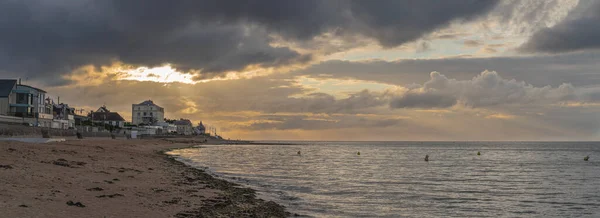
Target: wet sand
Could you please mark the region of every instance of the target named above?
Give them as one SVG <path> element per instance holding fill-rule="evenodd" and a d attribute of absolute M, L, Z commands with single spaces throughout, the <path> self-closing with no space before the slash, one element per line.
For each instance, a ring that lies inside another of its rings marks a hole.
<path fill-rule="evenodd" d="M 223 180 L 216 179 L 200 170 L 188 167 L 164 154 L 166 150 L 191 146 L 193 144 L 157 139 L 135 140 L 85 139 L 43 144 L 35 144 L 6 141 L 0 141 L 0 217 L 283 217 L 290 216 L 283 207 L 273 202 L 256 199 L 254 191 Z"/>

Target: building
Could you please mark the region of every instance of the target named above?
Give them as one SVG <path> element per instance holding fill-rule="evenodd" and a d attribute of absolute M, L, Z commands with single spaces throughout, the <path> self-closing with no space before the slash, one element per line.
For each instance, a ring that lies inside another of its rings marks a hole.
<path fill-rule="evenodd" d="M 125 123 L 124 119 L 121 115 L 116 112 L 112 112 L 105 107 L 107 106 L 103 106 L 94 112 L 91 112 L 89 116 L 90 120 L 94 123 L 99 124 L 109 125 L 114 127 L 123 128 Z"/>
<path fill-rule="evenodd" d="M 67 129 L 74 128 L 75 122 L 75 108 L 69 107 L 69 105 L 67 104 L 62 103 L 56 104 L 52 103 L 53 113 L 53 119 L 50 127 L 53 128 L 63 129 Z M 51 101 L 48 97 L 48 101 L 50 102 Z"/>
<path fill-rule="evenodd" d="M 174 122 L 174 123 L 177 127 L 177 132 L 178 134 L 187 135 L 191 135 L 194 133 L 193 126 L 191 121 L 187 119 L 181 119 Z"/>
<path fill-rule="evenodd" d="M 36 126 L 47 127 L 51 127 L 53 120 L 53 104 L 46 97 L 46 91 L 32 86 L 21 84 L 20 80 L 10 79 L 0 80 L 0 115 L 5 115 L 23 118 L 23 122 L 29 123 Z"/>
<path fill-rule="evenodd" d="M 195 134 L 200 135 L 202 135 L 206 133 L 206 129 L 202 122 L 200 122 L 197 127 L 194 128 Z"/>
<path fill-rule="evenodd" d="M 166 133 L 173 133 L 177 132 L 177 126 L 171 123 L 165 122 L 157 122 L 157 124 L 155 125 L 162 127 L 163 131 L 161 132 Z"/>
<path fill-rule="evenodd" d="M 155 124 L 160 121 L 161 123 L 164 119 L 164 108 L 157 105 L 151 100 L 147 100 L 138 104 L 132 104 L 132 124 L 135 125 L 145 124 L 146 125 L 151 125 Z"/>
<path fill-rule="evenodd" d="M 5 80 L 0 80 L 0 115 L 9 115 L 10 108 L 9 104 L 15 104 L 16 102 L 16 94 L 12 91 L 16 89 L 17 81 L 18 80 L 3 79 Z"/>

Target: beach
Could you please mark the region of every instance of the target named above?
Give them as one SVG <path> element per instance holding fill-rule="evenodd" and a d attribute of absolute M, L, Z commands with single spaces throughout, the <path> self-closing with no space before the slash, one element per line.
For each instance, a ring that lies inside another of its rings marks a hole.
<path fill-rule="evenodd" d="M 270 201 L 264 201 L 256 198 L 254 190 L 238 186 L 233 183 L 214 178 L 201 170 L 189 167 L 167 156 L 164 152 L 173 149 L 191 147 L 197 141 L 150 139 L 141 140 L 107 139 L 86 139 L 80 140 L 71 140 L 42 144 L 35 144 L 0 140 L 0 217 L 284 217 L 289 216 L 284 207 Z"/>

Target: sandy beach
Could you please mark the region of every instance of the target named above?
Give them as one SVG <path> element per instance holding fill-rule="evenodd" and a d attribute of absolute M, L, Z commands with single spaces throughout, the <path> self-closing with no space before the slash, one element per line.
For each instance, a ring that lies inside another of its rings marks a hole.
<path fill-rule="evenodd" d="M 84 139 L 42 144 L 33 144 L 18 142 L 0 141 L 0 217 L 285 217 L 290 215 L 283 207 L 273 202 L 256 199 L 254 191 L 222 180 L 216 179 L 200 170 L 188 167 L 164 154 L 166 150 L 191 146 L 190 141 L 163 140 L 159 139 L 137 140 Z"/>

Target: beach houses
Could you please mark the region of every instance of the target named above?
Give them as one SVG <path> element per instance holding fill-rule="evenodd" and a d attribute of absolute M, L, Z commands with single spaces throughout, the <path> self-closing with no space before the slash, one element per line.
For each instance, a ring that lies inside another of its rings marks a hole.
<path fill-rule="evenodd" d="M 52 103 L 52 118 L 53 116 L 52 122 L 50 127 L 52 128 L 63 129 L 67 129 L 74 128 L 75 122 L 75 108 L 71 107 L 67 104 L 63 103 Z M 49 102 L 53 102 L 52 100 L 48 98 L 47 101 Z"/>
<path fill-rule="evenodd" d="M 138 125 L 142 124 L 147 125 L 153 125 L 164 120 L 164 108 L 157 105 L 151 100 L 147 100 L 138 104 L 132 104 L 132 125 Z"/>
<path fill-rule="evenodd" d="M 197 127 L 194 128 L 195 134 L 198 135 L 202 135 L 206 133 L 206 129 L 203 123 L 201 122 L 200 122 Z"/>
<path fill-rule="evenodd" d="M 125 123 L 124 119 L 120 114 L 116 112 L 112 112 L 104 105 L 103 105 L 95 111 L 91 112 L 89 116 L 88 116 L 93 123 L 106 125 L 114 127 L 123 128 Z"/>
<path fill-rule="evenodd" d="M 191 135 L 194 133 L 193 126 L 192 122 L 190 120 L 186 119 L 181 119 L 174 122 L 174 123 L 177 127 L 177 132 L 178 134 L 187 135 Z"/>

